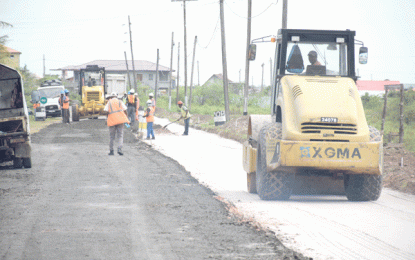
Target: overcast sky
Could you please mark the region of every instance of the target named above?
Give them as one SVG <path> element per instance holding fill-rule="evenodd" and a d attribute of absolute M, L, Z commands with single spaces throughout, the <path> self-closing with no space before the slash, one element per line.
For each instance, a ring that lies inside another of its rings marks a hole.
<path fill-rule="evenodd" d="M 41 76 L 43 72 L 43 54 L 46 60 L 46 74 L 59 72 L 49 70 L 71 65 L 78 65 L 95 60 L 123 60 L 125 50 L 130 60 L 131 56 L 128 33 L 128 15 L 130 15 L 132 32 L 134 59 L 156 62 L 157 48 L 160 52 L 160 65 L 170 67 L 171 36 L 173 31 L 175 43 L 173 69 L 177 71 L 177 46 L 180 41 L 180 77 L 183 85 L 184 70 L 183 3 L 169 0 L 137 0 L 133 1 L 121 0 L 116 1 L 86 0 L 0 0 L 0 20 L 12 24 L 14 27 L 0 29 L 0 34 L 9 36 L 7 46 L 21 52 L 21 66 L 27 65 L 29 70 Z M 357 65 L 358 74 L 365 80 L 397 80 L 403 83 L 415 83 L 415 0 L 288 0 L 288 28 L 307 29 L 356 30 L 356 39 L 363 41 L 369 49 L 369 60 L 367 65 Z M 213 74 L 222 73 L 221 40 L 219 17 L 219 0 L 200 0 L 186 2 L 187 23 L 188 86 L 190 82 L 190 77 L 194 39 L 197 34 L 196 60 L 199 64 L 201 85 Z M 224 6 L 228 76 L 233 82 L 244 81 L 247 20 L 247 0 L 225 0 Z M 282 20 L 282 0 L 253 0 L 252 19 L 252 39 L 270 35 L 276 35 Z M 261 66 L 264 62 L 264 82 L 267 86 L 270 81 L 270 58 L 274 57 L 274 45 L 270 43 L 258 44 L 257 58 L 250 66 L 254 84 L 260 87 L 262 75 Z M 194 84 L 198 83 L 197 70 L 195 66 Z"/>

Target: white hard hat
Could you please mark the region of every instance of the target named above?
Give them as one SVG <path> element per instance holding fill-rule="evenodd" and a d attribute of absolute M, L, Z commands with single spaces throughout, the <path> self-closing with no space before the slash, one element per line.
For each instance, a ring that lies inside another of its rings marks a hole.
<path fill-rule="evenodd" d="M 109 97 L 117 97 L 118 96 L 116 92 L 112 92 Z"/>
<path fill-rule="evenodd" d="M 130 89 L 129 93 L 130 92 L 132 94 L 136 93 L 135 92 L 134 89 Z"/>
<path fill-rule="evenodd" d="M 149 106 L 153 105 L 152 104 L 152 101 L 151 100 L 147 100 L 146 104 Z"/>
<path fill-rule="evenodd" d="M 152 93 L 150 93 L 149 96 L 154 97 L 154 94 Z"/>

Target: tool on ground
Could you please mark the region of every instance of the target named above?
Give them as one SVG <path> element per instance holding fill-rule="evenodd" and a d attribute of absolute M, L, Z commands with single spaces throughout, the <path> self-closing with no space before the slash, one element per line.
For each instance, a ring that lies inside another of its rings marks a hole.
<path fill-rule="evenodd" d="M 164 130 L 167 126 L 180 120 L 182 118 L 180 118 L 176 120 L 167 124 L 168 125 L 163 126 L 163 128 Z"/>

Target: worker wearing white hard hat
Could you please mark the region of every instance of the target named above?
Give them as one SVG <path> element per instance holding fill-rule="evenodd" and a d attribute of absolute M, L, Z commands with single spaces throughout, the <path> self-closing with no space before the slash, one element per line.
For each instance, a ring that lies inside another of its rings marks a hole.
<path fill-rule="evenodd" d="M 152 102 L 152 106 L 155 110 L 156 104 L 156 102 L 154 98 L 154 94 L 152 93 L 150 93 L 149 96 L 149 100 L 153 101 Z"/>
<path fill-rule="evenodd" d="M 125 123 L 129 124 L 129 121 L 127 117 L 126 112 L 127 108 L 123 102 L 117 98 L 117 92 L 112 92 L 109 96 L 109 100 L 104 109 L 104 111 L 108 112 L 107 125 L 109 128 L 110 137 L 110 141 L 109 145 L 110 151 L 108 155 L 114 155 L 114 143 L 116 136 L 118 139 L 118 144 L 117 146 L 119 155 L 123 155 L 122 149 L 123 143 L 123 128 Z"/>
<path fill-rule="evenodd" d="M 131 126 L 134 126 L 136 119 L 137 115 L 138 117 L 139 100 L 138 96 L 135 95 L 134 93 L 135 93 L 134 89 L 130 89 L 129 91 L 126 99 L 127 111 L 128 118 L 131 123 Z"/>
<path fill-rule="evenodd" d="M 147 126 L 147 138 L 145 139 L 149 140 L 150 138 L 150 134 L 152 137 L 152 139 L 155 139 L 154 130 L 153 132 L 154 115 L 155 109 L 152 105 L 152 101 L 150 99 L 145 103 L 147 104 L 147 108 L 145 112 L 144 117 L 146 118 Z"/>

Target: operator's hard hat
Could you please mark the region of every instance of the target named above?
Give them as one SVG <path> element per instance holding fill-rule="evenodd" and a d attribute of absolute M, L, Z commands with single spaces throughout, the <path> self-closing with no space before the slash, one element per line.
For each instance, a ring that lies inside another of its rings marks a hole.
<path fill-rule="evenodd" d="M 152 104 L 152 101 L 151 100 L 147 100 L 146 104 L 149 106 L 153 105 Z"/>
<path fill-rule="evenodd" d="M 65 89 L 64 91 L 65 93 L 69 93 L 69 90 Z"/>
<path fill-rule="evenodd" d="M 116 92 L 112 92 L 109 96 L 110 97 L 117 97 L 118 96 Z"/>
<path fill-rule="evenodd" d="M 154 97 L 154 94 L 152 93 L 149 94 L 150 97 Z"/>
<path fill-rule="evenodd" d="M 64 94 L 65 93 L 63 89 L 60 93 L 60 94 Z"/>
<path fill-rule="evenodd" d="M 135 92 L 134 89 L 130 89 L 129 93 L 132 94 L 136 93 Z"/>
<path fill-rule="evenodd" d="M 311 51 L 308 53 L 308 57 L 309 56 L 317 57 L 317 52 L 315 51 Z"/>
<path fill-rule="evenodd" d="M 180 105 L 184 103 L 182 101 L 177 101 L 179 102 L 176 104 Z"/>

